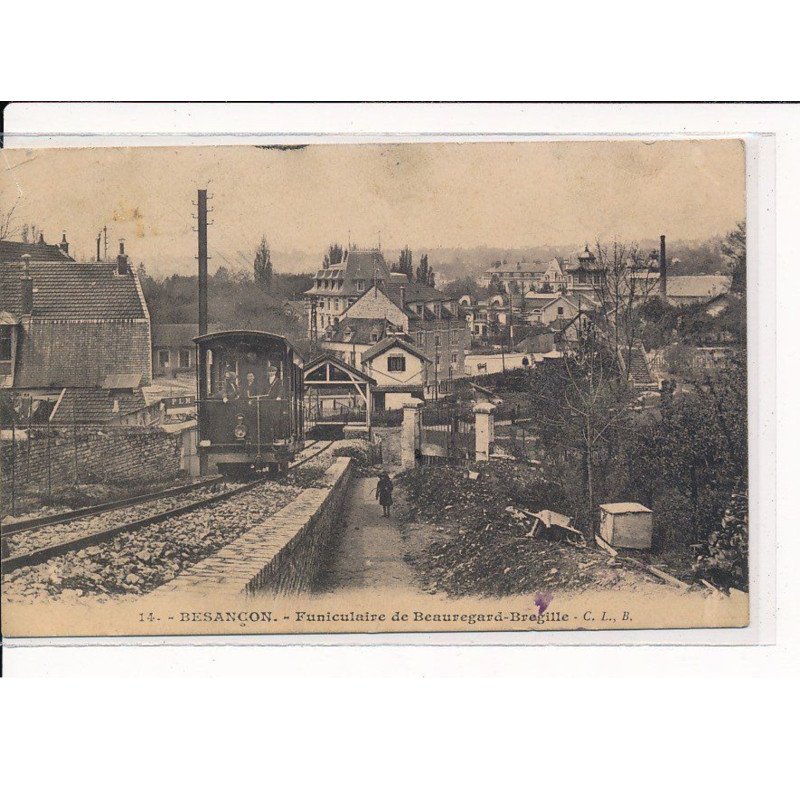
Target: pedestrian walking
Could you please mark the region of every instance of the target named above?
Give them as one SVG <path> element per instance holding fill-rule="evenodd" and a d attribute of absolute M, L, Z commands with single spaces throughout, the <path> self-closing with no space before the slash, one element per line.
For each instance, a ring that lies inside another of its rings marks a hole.
<path fill-rule="evenodd" d="M 393 488 L 393 484 L 387 472 L 385 472 L 380 475 L 377 485 L 376 492 L 376 498 L 380 503 L 383 508 L 383 516 L 390 517 L 390 509 L 393 502 L 392 498 Z"/>

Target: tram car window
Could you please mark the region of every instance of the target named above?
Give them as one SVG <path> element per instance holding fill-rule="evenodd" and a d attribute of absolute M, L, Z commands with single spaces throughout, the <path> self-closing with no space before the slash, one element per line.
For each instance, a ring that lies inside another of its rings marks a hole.
<path fill-rule="evenodd" d="M 264 332 L 248 331 L 228 331 L 196 337 L 198 373 L 198 445 L 202 475 L 218 471 L 233 477 L 245 477 L 259 474 L 265 470 L 278 471 L 285 469 L 294 455 L 303 445 L 303 360 L 286 337 Z"/>

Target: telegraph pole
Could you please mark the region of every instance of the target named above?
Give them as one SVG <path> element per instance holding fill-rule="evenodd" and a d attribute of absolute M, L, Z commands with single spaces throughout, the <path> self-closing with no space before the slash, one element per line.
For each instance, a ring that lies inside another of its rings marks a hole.
<path fill-rule="evenodd" d="M 198 327 L 199 335 L 205 335 L 208 331 L 208 277 L 207 222 L 207 190 L 199 188 L 198 193 L 197 207 L 198 211 L 197 217 L 198 223 L 198 286 L 199 292 Z"/>

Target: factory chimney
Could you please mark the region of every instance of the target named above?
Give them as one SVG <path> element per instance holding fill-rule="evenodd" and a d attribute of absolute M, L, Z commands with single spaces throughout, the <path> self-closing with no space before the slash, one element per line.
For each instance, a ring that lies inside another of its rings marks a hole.
<path fill-rule="evenodd" d="M 660 285 L 660 294 L 661 298 L 665 303 L 667 300 L 667 271 L 666 248 L 666 239 L 665 235 L 660 235 L 660 257 L 659 261 Z"/>

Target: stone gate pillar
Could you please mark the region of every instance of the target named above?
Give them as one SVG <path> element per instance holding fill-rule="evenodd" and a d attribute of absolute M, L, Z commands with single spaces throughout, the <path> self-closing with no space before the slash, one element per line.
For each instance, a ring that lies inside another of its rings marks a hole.
<path fill-rule="evenodd" d="M 412 468 L 416 465 L 416 453 L 420 447 L 420 419 L 422 400 L 413 398 L 404 402 L 403 407 L 403 416 L 401 432 L 401 467 L 404 470 Z"/>
<path fill-rule="evenodd" d="M 476 461 L 488 461 L 494 445 L 494 413 L 495 407 L 492 403 L 485 402 L 474 405 L 475 417 L 475 443 Z"/>

